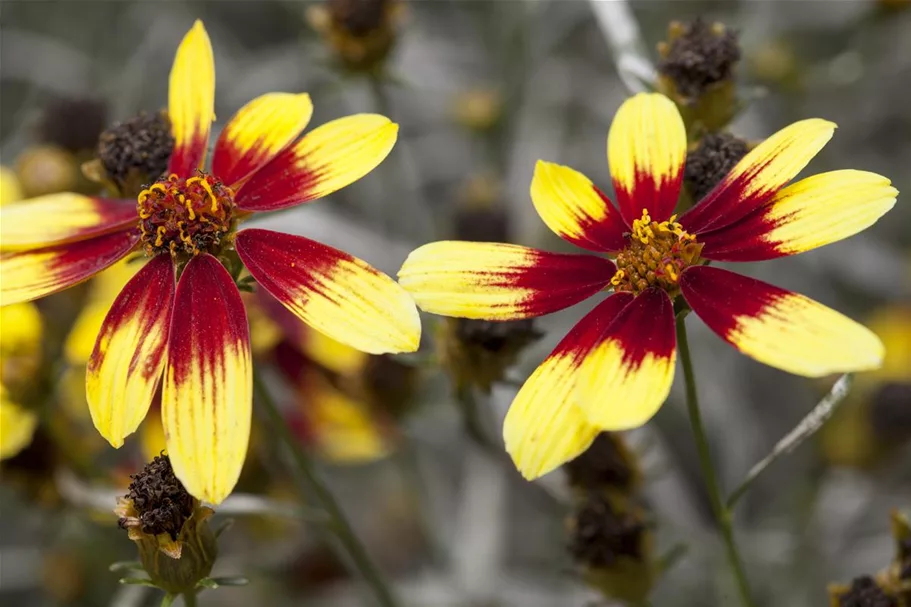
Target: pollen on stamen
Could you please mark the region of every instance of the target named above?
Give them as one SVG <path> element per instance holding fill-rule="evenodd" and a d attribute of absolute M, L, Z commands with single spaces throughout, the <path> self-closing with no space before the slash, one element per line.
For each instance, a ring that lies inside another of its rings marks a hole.
<path fill-rule="evenodd" d="M 679 293 L 678 280 L 684 268 L 701 263 L 700 255 L 703 245 L 697 242 L 694 236 L 686 232 L 673 215 L 667 222 L 653 222 L 647 210 L 643 210 L 642 217 L 633 221 L 632 232 L 627 236 L 629 245 L 619 252 L 616 259 L 617 271 L 610 282 L 616 291 L 623 291 L 638 294 L 650 287 L 657 287 L 663 289 L 673 298 Z"/>
<path fill-rule="evenodd" d="M 145 250 L 149 256 L 165 252 L 174 255 L 194 256 L 204 252 L 218 253 L 226 236 L 234 229 L 234 194 L 232 190 L 209 175 L 200 172 L 197 176 L 183 179 L 174 174 L 162 179 L 140 192 L 137 201 L 140 229 Z"/>

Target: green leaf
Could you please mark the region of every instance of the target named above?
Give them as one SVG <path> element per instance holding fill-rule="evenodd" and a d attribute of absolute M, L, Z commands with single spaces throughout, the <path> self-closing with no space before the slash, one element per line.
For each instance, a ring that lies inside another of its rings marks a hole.
<path fill-rule="evenodd" d="M 179 595 L 175 594 L 167 593 L 161 603 L 160 607 L 171 607 L 171 606 L 175 600 Z"/>
<path fill-rule="evenodd" d="M 209 578 L 219 586 L 244 586 L 250 583 L 247 578 L 239 576 L 224 576 L 226 577 Z"/>
<path fill-rule="evenodd" d="M 151 587 L 155 588 L 159 587 L 153 582 L 148 578 L 128 577 L 130 578 L 121 578 L 119 581 L 120 584 L 129 585 L 138 585 Z"/>
<path fill-rule="evenodd" d="M 109 567 L 109 571 L 113 572 L 124 571 L 143 571 L 144 569 L 140 561 L 119 561 L 112 563 Z"/>

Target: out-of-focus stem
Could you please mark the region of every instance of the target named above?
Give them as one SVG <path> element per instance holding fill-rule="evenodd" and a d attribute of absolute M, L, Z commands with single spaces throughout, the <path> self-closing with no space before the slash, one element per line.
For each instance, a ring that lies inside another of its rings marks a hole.
<path fill-rule="evenodd" d="M 678 349 L 683 367 L 686 391 L 686 402 L 699 456 L 700 464 L 714 512 L 722 534 L 727 559 L 737 584 L 742 604 L 746 607 L 754 607 L 747 578 L 734 536 L 732 522 L 732 514 L 724 502 L 713 466 L 708 442 L 699 407 L 696 382 L 688 342 L 685 324 L 685 312 L 677 315 L 676 326 Z"/>
<path fill-rule="evenodd" d="M 259 397 L 261 407 L 265 412 L 274 435 L 283 443 L 293 458 L 295 475 L 299 479 L 302 491 L 308 496 L 313 497 L 329 518 L 327 525 L 342 545 L 356 568 L 371 589 L 378 603 L 383 607 L 398 607 L 398 603 L 380 571 L 372 561 L 365 548 L 356 535 L 334 496 L 318 475 L 304 450 L 287 425 L 270 393 L 259 375 L 254 370 L 254 385 Z"/>

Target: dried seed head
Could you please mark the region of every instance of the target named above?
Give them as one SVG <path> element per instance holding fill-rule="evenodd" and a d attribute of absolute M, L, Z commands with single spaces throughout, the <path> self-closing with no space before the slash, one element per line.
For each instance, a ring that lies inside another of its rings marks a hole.
<path fill-rule="evenodd" d="M 749 145 L 744 141 L 728 133 L 708 133 L 701 139 L 696 147 L 687 154 L 684 176 L 685 183 L 695 203 L 702 200 L 731 170 L 749 151 Z"/>
<path fill-rule="evenodd" d="M 696 99 L 703 95 L 711 86 L 732 79 L 734 68 L 741 58 L 741 51 L 736 34 L 719 23 L 709 23 L 700 17 L 688 25 L 672 24 L 670 31 L 670 40 L 660 48 L 662 57 L 657 68 L 661 74 L 673 82 L 677 92 L 684 98 Z"/>
<path fill-rule="evenodd" d="M 613 506 L 607 496 L 599 492 L 591 492 L 579 509 L 573 521 L 569 550 L 574 559 L 581 564 L 591 568 L 608 568 L 617 564 L 620 559 L 627 558 L 638 562 L 645 557 L 644 539 L 647 529 L 645 523 L 632 512 L 622 512 Z"/>
<path fill-rule="evenodd" d="M 141 184 L 156 181 L 166 170 L 175 142 L 171 131 L 169 119 L 166 112 L 162 111 L 153 114 L 141 113 L 132 119 L 117 124 L 103 132 L 98 140 L 96 152 L 108 179 L 115 184 L 124 196 L 134 196 L 138 194 Z"/>
<path fill-rule="evenodd" d="M 157 456 L 137 474 L 132 476 L 133 481 L 129 486 L 129 492 L 126 497 L 131 501 L 138 514 L 140 530 L 144 533 L 154 535 L 166 533 L 176 540 L 184 524 L 193 512 L 194 500 L 174 474 L 169 459 L 165 456 Z"/>
<path fill-rule="evenodd" d="M 602 432 L 595 439 L 591 446 L 583 453 L 563 466 L 571 486 L 583 490 L 593 490 L 608 487 L 613 487 L 625 492 L 631 490 L 638 483 L 639 473 L 632 455 L 620 435 L 616 433 Z"/>
<path fill-rule="evenodd" d="M 900 607 L 896 599 L 888 595 L 879 585 L 873 577 L 867 576 L 861 576 L 853 580 L 849 588 L 832 591 L 833 604 L 839 607 Z"/>
<path fill-rule="evenodd" d="M 321 34 L 327 44 L 345 68 L 352 71 L 369 72 L 381 71 L 385 60 L 394 46 L 396 39 L 396 28 L 402 8 L 400 0 L 329 0 L 326 4 L 310 6 L 307 12 L 307 18 L 311 26 Z"/>

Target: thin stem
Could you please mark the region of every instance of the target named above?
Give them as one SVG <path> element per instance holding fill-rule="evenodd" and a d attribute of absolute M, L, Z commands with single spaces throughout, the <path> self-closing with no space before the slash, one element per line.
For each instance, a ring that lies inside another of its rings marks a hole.
<path fill-rule="evenodd" d="M 384 607 L 398 607 L 398 604 L 385 580 L 356 535 L 334 496 L 318 475 L 307 455 L 286 424 L 275 402 L 258 373 L 254 372 L 254 385 L 259 397 L 261 408 L 268 417 L 272 431 L 279 441 L 285 444 L 293 459 L 295 467 L 294 471 L 301 485 L 306 485 L 306 493 L 313 496 L 318 504 L 324 509 L 329 518 L 328 528 L 332 530 L 359 572 L 374 594 L 378 603 Z"/>
<path fill-rule="evenodd" d="M 698 401 L 696 382 L 692 364 L 685 324 L 685 312 L 677 315 L 676 328 L 679 351 L 684 373 L 686 392 L 686 402 L 699 456 L 702 472 L 715 515 L 721 530 L 728 562 L 735 578 L 743 606 L 753 607 L 749 585 L 738 549 L 734 537 L 731 512 L 724 503 L 712 463 L 709 445 L 703 424 Z"/>
<path fill-rule="evenodd" d="M 197 607 L 196 593 L 192 591 L 191 592 L 187 592 L 183 594 L 184 599 L 184 603 L 185 607 Z"/>

